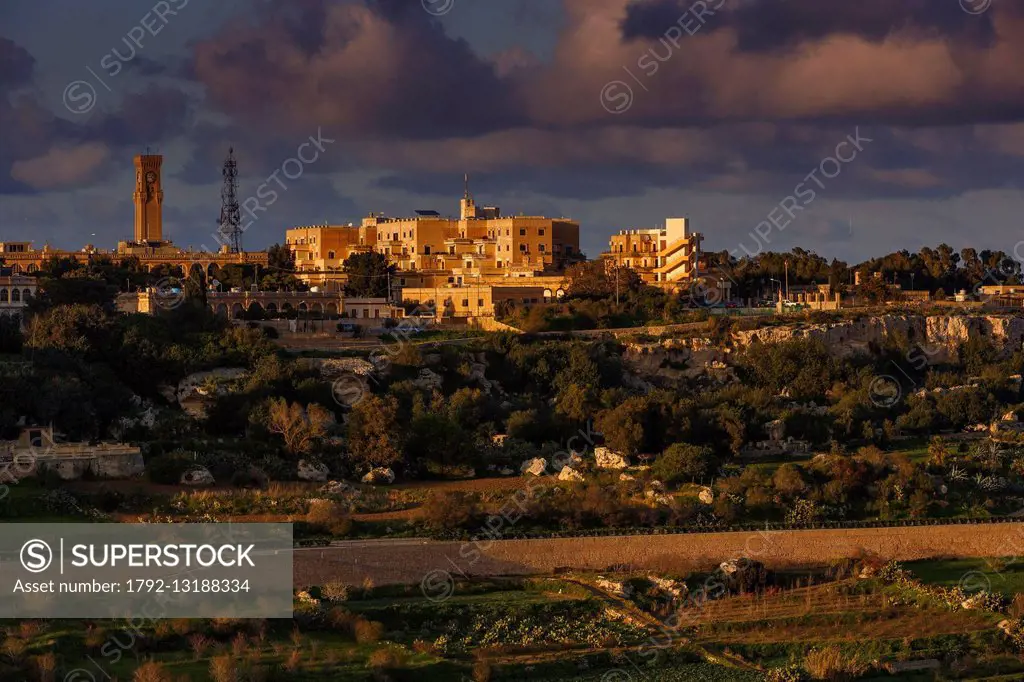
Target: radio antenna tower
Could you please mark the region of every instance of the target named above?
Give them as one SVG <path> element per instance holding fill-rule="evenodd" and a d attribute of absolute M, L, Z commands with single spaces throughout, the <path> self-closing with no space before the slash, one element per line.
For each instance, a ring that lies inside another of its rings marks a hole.
<path fill-rule="evenodd" d="M 240 209 L 237 199 L 237 166 L 234 156 L 232 147 L 229 151 L 223 165 L 223 184 L 221 192 L 222 205 L 219 222 L 219 232 L 225 243 L 230 244 L 231 252 L 238 253 L 242 252 L 241 241 Z"/>

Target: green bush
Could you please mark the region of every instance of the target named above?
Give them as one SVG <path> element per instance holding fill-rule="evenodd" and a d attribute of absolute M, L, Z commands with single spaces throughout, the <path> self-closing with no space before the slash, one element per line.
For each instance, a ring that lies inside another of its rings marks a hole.
<path fill-rule="evenodd" d="M 183 473 L 195 465 L 195 460 L 192 454 L 181 451 L 176 451 L 168 454 L 156 457 L 147 462 L 147 470 L 151 481 L 155 483 L 175 485 L 179 483 Z"/>

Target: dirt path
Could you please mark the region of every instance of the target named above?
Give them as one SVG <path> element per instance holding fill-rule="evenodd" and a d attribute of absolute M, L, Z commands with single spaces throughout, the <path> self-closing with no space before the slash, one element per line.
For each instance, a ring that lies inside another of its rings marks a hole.
<path fill-rule="evenodd" d="M 294 579 L 297 586 L 317 585 L 331 580 L 360 585 L 367 578 L 378 584 L 412 584 L 467 576 L 550 575 L 566 570 L 592 572 L 625 565 L 634 570 L 681 573 L 707 569 L 729 559 L 747 557 L 765 563 L 770 569 L 826 564 L 831 561 L 871 553 L 887 559 L 911 560 L 944 557 L 994 557 L 1014 554 L 1012 548 L 1024 544 L 1024 523 L 932 526 L 858 529 L 769 531 L 668 535 L 646 535 L 520 540 L 480 540 L 476 542 L 440 542 L 421 539 L 343 542 L 313 553 L 295 552 Z"/>

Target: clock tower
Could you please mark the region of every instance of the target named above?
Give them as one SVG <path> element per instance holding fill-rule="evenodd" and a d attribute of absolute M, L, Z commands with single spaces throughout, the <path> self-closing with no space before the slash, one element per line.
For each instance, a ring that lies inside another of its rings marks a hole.
<path fill-rule="evenodd" d="M 136 173 L 136 183 L 133 195 L 135 210 L 134 241 L 141 244 L 145 243 L 162 242 L 162 206 L 164 195 L 161 182 L 162 155 L 135 155 L 134 162 Z"/>

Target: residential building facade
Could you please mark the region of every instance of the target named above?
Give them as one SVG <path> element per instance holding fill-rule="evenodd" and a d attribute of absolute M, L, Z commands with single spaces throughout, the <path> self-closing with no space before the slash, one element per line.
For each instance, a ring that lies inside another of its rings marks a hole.
<path fill-rule="evenodd" d="M 691 231 L 688 218 L 667 218 L 663 228 L 651 228 L 623 230 L 611 237 L 608 252 L 601 255 L 617 267 L 628 267 L 636 271 L 645 282 L 657 286 L 671 287 L 696 279 L 699 275 L 699 265 L 703 235 Z"/>

